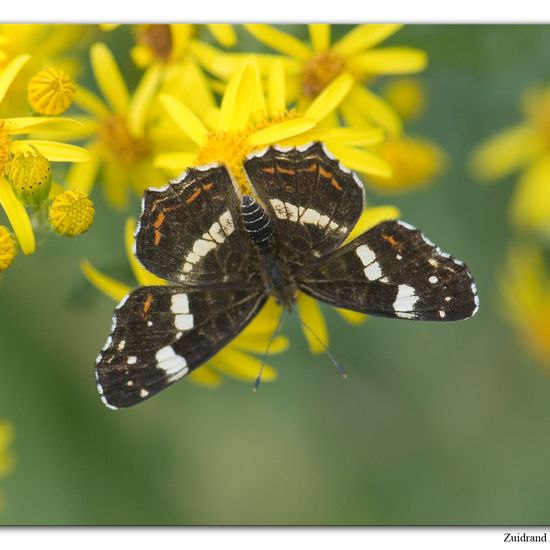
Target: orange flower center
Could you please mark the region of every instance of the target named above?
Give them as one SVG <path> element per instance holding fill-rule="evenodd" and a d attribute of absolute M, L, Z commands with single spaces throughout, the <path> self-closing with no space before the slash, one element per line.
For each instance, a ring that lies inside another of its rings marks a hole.
<path fill-rule="evenodd" d="M 200 149 L 195 160 L 195 165 L 200 166 L 215 163 L 222 163 L 227 167 L 244 192 L 248 187 L 248 181 L 244 173 L 243 160 L 254 148 L 248 144 L 248 138 L 252 132 L 246 130 L 241 131 L 220 131 L 209 134 L 207 141 Z"/>
<path fill-rule="evenodd" d="M 137 42 L 141 45 L 147 46 L 153 51 L 156 58 L 162 61 L 166 61 L 171 57 L 173 43 L 172 42 L 172 36 L 169 24 L 147 24 L 145 25 L 139 25 L 137 32 Z"/>
<path fill-rule="evenodd" d="M 338 76 L 345 70 L 345 61 L 335 53 L 330 51 L 326 51 L 317 54 L 313 57 L 305 64 L 302 75 L 302 92 L 306 98 L 313 99 L 316 97 Z"/>
<path fill-rule="evenodd" d="M 145 157 L 151 150 L 151 146 L 148 140 L 137 138 L 130 133 L 126 120 L 121 115 L 112 115 L 102 121 L 98 131 L 101 142 L 108 155 L 113 159 L 127 165 L 131 165 Z"/>

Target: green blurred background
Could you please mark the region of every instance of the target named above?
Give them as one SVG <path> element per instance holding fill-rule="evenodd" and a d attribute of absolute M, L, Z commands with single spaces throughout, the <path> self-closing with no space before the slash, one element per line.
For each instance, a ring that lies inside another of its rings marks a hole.
<path fill-rule="evenodd" d="M 72 242 L 52 237 L 30 258 L 19 258 L 0 281 L 0 416 L 15 424 L 16 471 L 0 483 L 6 502 L 0 524 L 509 524 L 548 523 L 550 516 L 550 375 L 531 360 L 512 329 L 501 320 L 495 282 L 511 233 L 506 218 L 513 180 L 488 187 L 475 184 L 465 168 L 469 153 L 483 139 L 518 120 L 517 98 L 524 87 L 533 82 L 545 82 L 550 75 L 550 26 L 474 26 L 410 25 L 384 44 L 405 44 L 427 50 L 431 63 L 422 77 L 429 94 L 429 110 L 412 130 L 438 141 L 450 154 L 450 167 L 437 185 L 414 194 L 388 198 L 366 193 L 371 204 L 395 203 L 401 208 L 403 218 L 424 230 L 431 239 L 469 264 L 478 284 L 482 308 L 476 317 L 463 323 L 427 324 L 373 318 L 361 327 L 352 327 L 327 308 L 334 354 L 348 370 L 349 380 L 342 381 L 326 356 L 310 356 L 296 319 L 288 319 L 284 328 L 293 341 L 290 351 L 273 359 L 280 378 L 253 395 L 251 386 L 229 380 L 221 389 L 208 390 L 184 381 L 135 409 L 115 412 L 104 408 L 98 397 L 93 374 L 94 360 L 110 329 L 113 303 L 90 286 L 79 272 L 78 260 L 85 256 L 103 271 L 132 283 L 123 250 L 123 224 L 126 216 L 107 209 L 97 193 L 97 221 L 90 232 Z M 126 52 L 118 50 L 119 61 L 136 77 Z M 256 43 L 241 34 L 241 48 L 254 47 Z M 102 38 L 117 50 L 115 33 Z M 137 199 L 129 213 L 140 213 Z M 300 35 L 301 27 L 286 26 Z"/>

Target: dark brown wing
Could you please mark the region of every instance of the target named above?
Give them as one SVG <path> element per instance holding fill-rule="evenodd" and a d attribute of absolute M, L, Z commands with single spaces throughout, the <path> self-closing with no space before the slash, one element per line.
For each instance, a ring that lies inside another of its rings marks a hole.
<path fill-rule="evenodd" d="M 230 175 L 224 166 L 191 169 L 178 180 L 161 189 L 150 189 L 145 192 L 142 204 L 142 211 L 136 234 L 135 252 L 137 257 L 144 267 L 161 278 L 188 286 L 236 285 L 247 284 L 249 288 L 260 281 L 256 253 L 242 226 L 239 209 L 240 199 L 235 190 Z"/>
<path fill-rule="evenodd" d="M 264 152 L 250 156 L 244 163 L 245 170 L 253 188 L 272 220 L 274 227 L 276 247 L 280 257 L 285 258 L 293 272 L 338 248 L 355 225 L 362 211 L 364 201 L 362 184 L 353 173 L 343 167 L 329 154 L 321 143 L 316 142 L 305 147 L 288 149 L 270 148 Z"/>

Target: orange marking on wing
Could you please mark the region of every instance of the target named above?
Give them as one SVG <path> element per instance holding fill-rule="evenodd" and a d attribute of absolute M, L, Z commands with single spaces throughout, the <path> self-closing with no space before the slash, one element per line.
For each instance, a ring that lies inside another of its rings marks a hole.
<path fill-rule="evenodd" d="M 393 237 L 389 235 L 383 234 L 382 233 L 382 237 L 392 248 L 401 249 L 401 244 Z"/>
<path fill-rule="evenodd" d="M 340 186 L 337 180 L 333 177 L 331 180 L 331 185 L 336 189 L 339 191 L 341 191 L 343 190 L 342 186 Z"/>
<path fill-rule="evenodd" d="M 327 178 L 332 178 L 333 175 L 332 172 L 330 172 L 321 167 L 320 166 L 319 171 L 320 175 Z"/>
<path fill-rule="evenodd" d="M 262 171 L 269 174 L 274 174 L 275 172 L 275 168 L 273 167 L 266 167 L 268 168 L 263 168 Z"/>
<path fill-rule="evenodd" d="M 146 297 L 146 299 L 143 305 L 143 313 L 146 315 L 151 306 L 153 301 L 153 295 L 150 293 L 148 293 Z"/>
<path fill-rule="evenodd" d="M 212 183 L 208 183 L 203 185 L 203 189 L 206 191 L 208 191 L 212 188 L 214 184 Z"/>
<path fill-rule="evenodd" d="M 201 193 L 201 189 L 199 188 L 197 188 L 193 193 L 186 201 L 187 204 L 191 204 L 200 194 Z"/>
<path fill-rule="evenodd" d="M 318 165 L 316 164 L 312 164 L 306 168 L 302 168 L 297 171 L 303 172 L 306 172 L 311 173 L 316 172 L 318 169 Z"/>
<path fill-rule="evenodd" d="M 158 229 L 155 229 L 154 236 L 154 245 L 157 246 L 160 242 L 162 235 Z"/>
<path fill-rule="evenodd" d="M 279 166 L 277 166 L 277 172 L 290 175 L 295 175 L 296 173 L 297 172 L 293 169 L 289 169 Z"/>
<path fill-rule="evenodd" d="M 163 210 L 158 214 L 157 218 L 154 223 L 154 227 L 158 229 L 163 223 L 165 219 L 165 214 Z"/>

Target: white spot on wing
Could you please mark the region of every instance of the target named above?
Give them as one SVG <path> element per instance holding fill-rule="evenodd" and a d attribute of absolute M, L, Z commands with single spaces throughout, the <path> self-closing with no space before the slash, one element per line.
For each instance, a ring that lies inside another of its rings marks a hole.
<path fill-rule="evenodd" d="M 366 266 L 370 264 L 375 261 L 376 255 L 368 245 L 364 244 L 356 248 L 356 254 L 360 259 L 362 263 Z"/>
<path fill-rule="evenodd" d="M 190 330 L 194 325 L 194 319 L 192 314 L 177 314 L 175 318 L 174 324 L 177 329 L 183 331 Z"/>
<path fill-rule="evenodd" d="M 366 276 L 370 281 L 379 279 L 382 275 L 382 271 L 378 262 L 374 262 L 364 269 L 364 272 Z"/>
<path fill-rule="evenodd" d="M 408 285 L 403 284 L 398 286 L 398 292 L 395 300 L 393 304 L 393 307 L 396 312 L 410 312 L 414 310 L 414 307 L 417 302 L 419 298 L 415 293 L 415 289 Z"/>
<path fill-rule="evenodd" d="M 434 284 L 438 282 L 438 278 L 435 276 L 433 275 L 428 278 L 430 279 L 428 279 L 431 284 Z"/>
<path fill-rule="evenodd" d="M 129 356 L 127 359 L 127 363 L 130 364 L 136 364 L 137 362 L 137 357 L 135 356 Z"/>
<path fill-rule="evenodd" d="M 180 314 L 189 313 L 189 304 L 188 295 L 184 293 L 176 294 L 172 295 L 171 300 L 171 309 L 172 313 L 176 314 Z"/>
<path fill-rule="evenodd" d="M 142 388 L 140 391 L 140 397 L 144 398 L 148 396 L 149 394 L 149 392 L 145 389 Z"/>
<path fill-rule="evenodd" d="M 184 357 L 177 355 L 171 346 L 165 346 L 158 351 L 155 356 L 157 363 L 157 367 L 165 372 L 168 377 L 168 381 L 171 382 L 176 380 L 184 376 L 188 372 L 187 363 Z"/>

